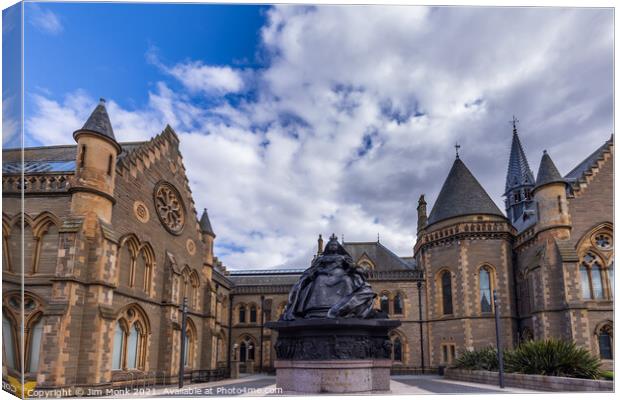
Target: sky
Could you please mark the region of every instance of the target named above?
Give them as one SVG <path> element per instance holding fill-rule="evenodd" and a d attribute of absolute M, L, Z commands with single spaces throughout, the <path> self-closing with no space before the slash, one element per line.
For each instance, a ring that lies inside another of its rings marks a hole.
<path fill-rule="evenodd" d="M 503 211 L 503 192 L 512 133 L 511 118 L 517 116 L 519 135 L 535 175 L 545 148 L 564 175 L 610 137 L 613 127 L 613 11 L 608 9 L 481 7 L 243 5 L 26 3 L 24 11 L 24 113 L 26 146 L 73 144 L 71 133 L 82 125 L 100 98 L 104 96 L 118 142 L 150 139 L 169 123 L 180 137 L 180 145 L 197 209 L 207 207 L 216 236 L 215 253 L 229 269 L 307 268 L 319 234 L 344 236 L 345 241 L 379 241 L 400 256 L 411 256 L 415 239 L 417 199 L 425 193 L 430 209 L 454 160 L 457 141 L 461 158 Z M 6 90 L 3 94 L 3 147 L 13 147 L 17 133 Z M 4 11 L 4 38 L 19 31 Z"/>

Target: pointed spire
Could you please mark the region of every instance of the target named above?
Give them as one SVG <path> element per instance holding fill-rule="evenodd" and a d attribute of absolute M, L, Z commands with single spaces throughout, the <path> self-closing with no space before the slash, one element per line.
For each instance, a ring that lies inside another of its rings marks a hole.
<path fill-rule="evenodd" d="M 111 122 L 105 106 L 105 99 L 101 98 L 100 99 L 99 103 L 95 108 L 81 129 L 75 131 L 73 135 L 76 140 L 79 133 L 89 133 L 99 135 L 104 137 L 111 141 L 120 148 L 115 138 Z"/>
<path fill-rule="evenodd" d="M 452 167 L 444 183 L 430 214 L 428 221 L 429 225 L 439 221 L 463 215 L 480 214 L 491 214 L 505 217 L 481 185 L 459 157 L 454 162 Z"/>
<path fill-rule="evenodd" d="M 549 155 L 546 150 L 544 150 L 537 176 L 536 183 L 536 188 L 551 183 L 567 183 L 562 177 L 554 163 Z"/>
<path fill-rule="evenodd" d="M 213 237 L 217 237 L 213 231 L 208 214 L 206 209 L 205 207 L 199 223 L 200 228 L 203 233 L 210 235 Z"/>
<path fill-rule="evenodd" d="M 522 186 L 535 185 L 534 176 L 530 168 L 517 132 L 517 125 L 518 120 L 513 115 L 513 119 L 511 122 L 513 126 L 513 133 L 511 149 L 506 181 L 505 192 L 508 193 L 513 188 Z"/>

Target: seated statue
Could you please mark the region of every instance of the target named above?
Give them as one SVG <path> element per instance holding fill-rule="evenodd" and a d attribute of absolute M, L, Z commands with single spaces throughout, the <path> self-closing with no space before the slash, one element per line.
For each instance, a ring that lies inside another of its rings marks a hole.
<path fill-rule="evenodd" d="M 281 320 L 291 320 L 309 318 L 385 318 L 386 314 L 372 308 L 376 295 L 366 281 L 366 272 L 361 268 L 355 265 L 351 257 L 339 243 L 335 235 L 332 235 L 323 253 L 316 257 L 309 268 L 304 272 L 289 294 L 289 299 L 283 314 Z"/>

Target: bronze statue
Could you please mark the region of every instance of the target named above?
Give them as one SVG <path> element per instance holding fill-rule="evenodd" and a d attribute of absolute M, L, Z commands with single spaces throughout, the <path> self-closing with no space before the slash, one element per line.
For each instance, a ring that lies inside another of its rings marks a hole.
<path fill-rule="evenodd" d="M 302 275 L 289 294 L 289 299 L 283 314 L 281 320 L 290 321 L 298 319 L 317 318 L 386 318 L 385 313 L 372 308 L 376 295 L 366 281 L 367 275 L 363 269 L 355 265 L 351 257 L 338 241 L 336 236 L 332 235 L 323 253 L 318 255 L 313 261 L 310 267 Z"/>

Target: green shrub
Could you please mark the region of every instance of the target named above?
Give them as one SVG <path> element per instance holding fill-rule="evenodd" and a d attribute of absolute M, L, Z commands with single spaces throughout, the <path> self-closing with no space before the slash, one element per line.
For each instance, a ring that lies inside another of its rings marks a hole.
<path fill-rule="evenodd" d="M 491 347 L 487 347 L 482 349 L 471 351 L 465 351 L 454 361 L 454 368 L 473 370 L 478 370 L 497 371 L 498 369 L 497 352 L 495 348 Z"/>
<path fill-rule="evenodd" d="M 614 372 L 612 371 L 602 371 L 601 374 L 601 378 L 604 379 L 609 380 L 613 380 L 614 378 Z"/>
<path fill-rule="evenodd" d="M 514 350 L 505 352 L 504 362 L 506 372 L 516 372 L 526 374 L 548 375 L 592 379 L 598 379 L 600 375 L 600 360 L 585 349 L 577 346 L 573 342 L 555 339 L 524 342 Z"/>

